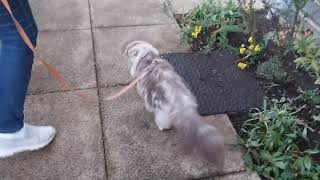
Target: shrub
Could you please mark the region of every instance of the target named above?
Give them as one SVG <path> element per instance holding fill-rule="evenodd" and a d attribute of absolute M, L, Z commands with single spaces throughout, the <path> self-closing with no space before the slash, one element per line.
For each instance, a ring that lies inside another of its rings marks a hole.
<path fill-rule="evenodd" d="M 228 34 L 232 32 L 238 33 L 242 33 L 245 27 L 244 22 L 244 18 L 242 14 L 238 5 L 230 0 L 228 3 L 224 4 L 218 0 L 209 0 L 202 4 L 198 5 L 193 9 L 181 18 L 180 24 L 182 27 L 182 40 L 192 45 L 193 50 L 208 51 L 217 48 L 222 49 L 229 48 L 233 47 L 229 45 Z"/>
<path fill-rule="evenodd" d="M 300 88 L 298 90 L 299 94 L 295 99 L 294 97 L 294 102 L 295 104 L 299 104 L 305 106 L 306 109 L 308 109 L 308 112 L 305 113 L 311 116 L 309 118 L 313 120 L 313 124 L 319 124 L 320 122 L 320 93 L 319 89 L 309 90 L 307 90 L 305 91 Z"/>
<path fill-rule="evenodd" d="M 309 35 L 310 36 L 307 36 L 303 34 L 299 34 L 296 39 L 294 43 L 294 47 L 297 51 L 300 57 L 293 61 L 296 63 L 296 67 L 302 69 L 307 72 L 315 79 L 316 79 L 315 84 L 320 84 L 320 49 L 317 45 L 315 40 L 313 36 Z"/>
<path fill-rule="evenodd" d="M 284 47 L 285 45 L 285 39 L 287 35 L 288 31 L 288 30 L 284 29 L 286 30 L 279 31 L 279 32 L 275 30 L 273 30 L 268 33 L 264 35 L 264 44 L 266 47 L 269 41 L 270 41 L 276 45 L 281 48 L 286 48 Z"/>
<path fill-rule="evenodd" d="M 320 166 L 313 162 L 311 156 L 320 152 L 319 147 L 303 151 L 298 147 L 298 143 L 302 140 L 307 139 L 308 129 L 301 120 L 296 117 L 296 113 L 300 110 L 296 108 L 283 97 L 281 100 L 265 101 L 263 109 L 250 114 L 252 118 L 246 121 L 243 125 L 243 132 L 247 135 L 247 139 L 238 138 L 238 144 L 245 149 L 246 153 L 244 158 L 246 166 L 252 170 L 256 171 L 260 175 L 268 179 L 302 179 L 319 180 Z"/>
<path fill-rule="evenodd" d="M 300 88 L 298 90 L 299 94 L 300 95 L 295 98 L 296 101 L 301 101 L 303 102 L 312 104 L 314 106 L 320 106 L 320 90 L 318 89 L 311 90 L 307 90 L 305 91 Z"/>
<path fill-rule="evenodd" d="M 256 73 L 258 76 L 259 77 L 263 79 L 275 82 L 284 82 L 286 79 L 287 75 L 281 67 L 282 65 L 281 61 L 277 58 L 271 58 L 270 60 L 263 63 L 258 66 Z"/>

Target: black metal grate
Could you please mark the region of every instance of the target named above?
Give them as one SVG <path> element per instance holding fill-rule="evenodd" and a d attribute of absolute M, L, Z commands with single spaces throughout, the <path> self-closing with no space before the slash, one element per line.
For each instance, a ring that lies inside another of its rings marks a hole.
<path fill-rule="evenodd" d="M 189 84 L 198 101 L 200 114 L 205 115 L 209 115 L 230 112 L 237 112 L 250 109 L 251 108 L 259 107 L 263 101 L 263 92 L 255 78 L 237 68 L 237 63 L 238 57 L 228 53 L 215 52 L 208 54 L 180 53 L 175 53 L 163 54 L 162 57 L 170 62 L 175 68 L 178 74 L 182 76 Z"/>

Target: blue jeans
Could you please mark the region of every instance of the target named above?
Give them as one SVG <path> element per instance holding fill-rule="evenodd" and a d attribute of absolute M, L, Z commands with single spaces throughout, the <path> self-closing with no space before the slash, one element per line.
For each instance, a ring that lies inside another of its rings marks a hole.
<path fill-rule="evenodd" d="M 24 42 L 17 31 L 14 23 L 9 14 L 0 2 L 0 133 L 12 133 L 20 130 L 23 126 L 24 114 L 23 112 L 26 93 L 30 79 L 32 66 L 34 57 L 32 52 Z M 33 44 L 36 45 L 36 40 L 38 32 L 37 27 L 35 22 L 29 5 L 28 0 L 8 0 L 14 15 L 24 29 Z"/>

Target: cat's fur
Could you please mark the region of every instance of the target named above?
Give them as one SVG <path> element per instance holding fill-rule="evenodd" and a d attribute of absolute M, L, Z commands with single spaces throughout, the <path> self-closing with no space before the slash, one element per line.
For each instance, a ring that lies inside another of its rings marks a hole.
<path fill-rule="evenodd" d="M 160 58 L 158 50 L 148 43 L 141 41 L 135 41 L 126 46 L 125 54 L 129 60 L 130 75 L 135 78 L 139 76 L 143 73 L 147 73 L 144 77 L 137 85 L 138 94 L 144 99 L 147 111 L 155 113 L 155 121 L 159 129 L 162 130 L 174 128 L 183 136 L 186 141 L 188 146 L 201 155 L 207 160 L 221 167 L 224 161 L 224 152 L 225 150 L 223 138 L 218 129 L 202 121 L 197 109 L 197 104 L 196 99 L 186 85 L 183 79 L 175 72 L 173 67 L 165 60 Z"/>

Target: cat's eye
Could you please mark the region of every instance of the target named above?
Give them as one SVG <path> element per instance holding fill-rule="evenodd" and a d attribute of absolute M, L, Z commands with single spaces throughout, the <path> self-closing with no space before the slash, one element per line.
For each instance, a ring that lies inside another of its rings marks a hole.
<path fill-rule="evenodd" d="M 138 51 L 134 51 L 133 53 L 134 54 L 132 55 L 136 57 L 138 55 Z"/>
<path fill-rule="evenodd" d="M 138 56 L 138 51 L 134 49 L 133 49 L 129 51 L 128 54 L 129 56 L 134 57 Z"/>

